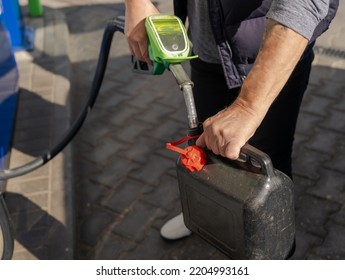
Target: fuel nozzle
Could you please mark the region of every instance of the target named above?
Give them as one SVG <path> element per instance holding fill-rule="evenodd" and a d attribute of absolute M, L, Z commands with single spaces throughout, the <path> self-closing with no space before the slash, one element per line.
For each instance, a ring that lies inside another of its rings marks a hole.
<path fill-rule="evenodd" d="M 195 145 L 196 137 L 200 135 L 203 131 L 202 124 L 198 120 L 192 89 L 194 85 L 193 83 L 183 68 L 181 64 L 170 64 L 169 67 L 170 70 L 173 74 L 179 86 L 183 93 L 188 116 L 188 126 L 189 124 L 188 134 L 191 138 L 188 142 L 189 145 Z"/>

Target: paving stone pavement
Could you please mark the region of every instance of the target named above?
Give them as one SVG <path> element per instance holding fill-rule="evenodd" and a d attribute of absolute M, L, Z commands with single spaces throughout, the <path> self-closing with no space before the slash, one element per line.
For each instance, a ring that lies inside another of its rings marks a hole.
<path fill-rule="evenodd" d="M 165 143 L 185 136 L 187 124 L 183 98 L 172 76 L 168 72 L 161 76 L 146 76 L 132 73 L 127 44 L 122 34 L 115 34 L 106 73 L 99 98 L 81 131 L 72 143 L 72 156 L 69 162 L 73 168 L 74 210 L 67 213 L 75 214 L 75 237 L 74 259 L 228 259 L 197 236 L 193 235 L 178 242 L 166 242 L 159 237 L 159 229 L 165 221 L 181 211 L 175 171 L 175 154 L 165 149 Z M 339 14 L 328 32 L 320 38 L 315 49 L 316 54 L 309 85 L 303 102 L 296 133 L 293 161 L 296 212 L 297 248 L 293 259 L 345 259 L 345 88 L 344 25 L 340 22 L 345 10 L 341 2 Z M 81 105 L 84 94 L 88 92 L 96 65 L 103 30 L 107 19 L 124 14 L 124 1 L 96 1 L 67 0 L 63 1 L 42 1 L 47 8 L 61 12 L 65 17 L 69 32 L 68 44 L 71 69 L 71 98 L 72 116 L 76 116 Z M 168 12 L 172 10 L 171 1 L 155 1 L 162 12 Z"/>

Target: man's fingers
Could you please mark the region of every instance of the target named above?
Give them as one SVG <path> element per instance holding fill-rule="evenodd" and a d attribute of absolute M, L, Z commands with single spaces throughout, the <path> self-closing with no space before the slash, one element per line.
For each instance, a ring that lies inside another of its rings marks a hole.
<path fill-rule="evenodd" d="M 198 138 L 196 142 L 196 145 L 200 147 L 206 147 L 205 136 L 203 132 Z"/>
<path fill-rule="evenodd" d="M 145 48 L 140 44 L 136 42 L 133 42 L 129 43 L 129 48 L 133 56 L 137 59 L 141 61 L 143 61 L 149 63 L 151 66 L 152 64 L 152 63 L 149 58 L 147 50 L 147 44 L 146 46 L 146 50 L 145 52 Z"/>
<path fill-rule="evenodd" d="M 144 61 L 150 65 L 152 65 L 152 62 L 149 57 L 148 50 L 148 42 L 146 39 L 145 41 L 140 43 L 139 46 L 141 57 L 143 62 Z"/>
<path fill-rule="evenodd" d="M 220 140 L 216 138 L 218 137 L 214 137 L 212 141 L 208 141 L 207 139 L 207 135 L 203 132 L 197 140 L 196 143 L 197 146 L 205 148 L 206 147 L 210 150 L 215 154 L 234 160 L 238 159 L 241 149 L 244 144 L 243 145 L 238 142 L 237 140 L 229 141 L 225 144 L 221 144 Z"/>
<path fill-rule="evenodd" d="M 239 158 L 240 151 L 242 147 L 241 145 L 235 145 L 234 143 L 228 142 L 224 147 L 223 151 L 224 151 L 222 155 L 223 156 L 230 159 L 235 160 Z"/>
<path fill-rule="evenodd" d="M 206 147 L 214 153 L 214 154 L 219 155 L 220 155 L 220 147 L 216 140 L 212 142 L 208 141 L 208 139 L 205 135 L 205 133 L 202 133 L 198 139 L 197 138 L 196 144 L 197 146 L 202 147 Z"/>

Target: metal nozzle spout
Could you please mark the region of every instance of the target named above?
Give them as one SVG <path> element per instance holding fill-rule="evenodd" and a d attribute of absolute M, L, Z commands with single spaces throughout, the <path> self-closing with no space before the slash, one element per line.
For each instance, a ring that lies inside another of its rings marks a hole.
<path fill-rule="evenodd" d="M 184 85 L 182 88 L 183 93 L 186 106 L 188 115 L 188 123 L 190 128 L 196 128 L 198 125 L 199 124 L 195 106 L 193 94 L 192 87 L 191 85 Z"/>
<path fill-rule="evenodd" d="M 186 73 L 181 64 L 169 64 L 169 69 L 173 74 L 183 93 L 187 111 L 189 128 L 195 128 L 199 126 L 199 123 L 196 111 L 193 94 L 192 88 L 194 84 Z"/>

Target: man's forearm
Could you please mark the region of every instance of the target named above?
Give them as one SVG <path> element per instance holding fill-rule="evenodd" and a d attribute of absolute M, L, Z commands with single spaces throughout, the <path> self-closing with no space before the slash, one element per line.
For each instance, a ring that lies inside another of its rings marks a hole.
<path fill-rule="evenodd" d="M 268 19 L 267 26 L 261 49 L 253 67 L 243 84 L 240 94 L 236 102 L 253 111 L 258 117 L 263 118 L 271 105 L 287 81 L 304 51 L 308 43 L 306 38 L 292 30 L 283 26 L 275 21 Z"/>
<path fill-rule="evenodd" d="M 128 8 L 131 5 L 141 5 L 145 6 L 147 4 L 152 4 L 152 1 L 150 0 L 125 0 L 125 4 Z"/>

